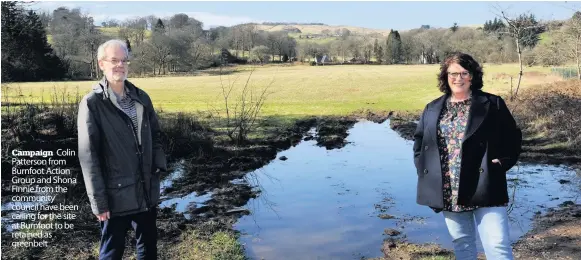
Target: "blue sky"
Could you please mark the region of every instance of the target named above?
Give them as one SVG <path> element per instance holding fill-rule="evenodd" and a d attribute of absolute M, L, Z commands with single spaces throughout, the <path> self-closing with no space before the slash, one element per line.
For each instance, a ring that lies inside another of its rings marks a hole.
<path fill-rule="evenodd" d="M 460 26 L 480 24 L 495 17 L 495 10 L 493 6 L 498 5 L 512 14 L 519 14 L 527 11 L 536 15 L 538 19 L 544 20 L 565 19 L 571 17 L 575 10 L 581 10 L 581 2 L 566 2 L 562 1 L 544 2 L 469 2 L 465 1 L 451 2 L 333 2 L 329 1 L 315 2 L 271 2 L 267 1 L 247 2 L 177 2 L 135 1 L 113 2 L 76 1 L 76 2 L 45 1 L 32 4 L 31 8 L 38 10 L 51 11 L 60 6 L 65 6 L 71 8 L 80 8 L 84 12 L 93 16 L 97 25 L 103 21 L 111 18 L 122 20 L 137 16 L 155 15 L 159 17 L 168 17 L 177 13 L 184 13 L 203 22 L 205 27 L 221 25 L 228 26 L 241 23 L 252 22 L 315 22 L 333 25 L 343 25 L 356 26 L 379 29 L 390 29 L 403 30 L 417 28 L 424 24 L 428 24 L 434 27 L 449 27 L 456 21 Z"/>

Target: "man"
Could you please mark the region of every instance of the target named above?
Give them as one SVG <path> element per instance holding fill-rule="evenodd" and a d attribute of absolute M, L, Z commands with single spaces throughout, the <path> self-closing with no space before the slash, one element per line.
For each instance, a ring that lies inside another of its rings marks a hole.
<path fill-rule="evenodd" d="M 160 173 L 166 171 L 166 159 L 161 146 L 158 119 L 148 95 L 127 80 L 129 52 L 124 42 L 119 40 L 110 40 L 99 46 L 97 55 L 99 66 L 105 76 L 99 83 L 93 86 L 93 90 L 83 98 L 79 106 L 78 119 L 78 139 L 79 157 L 87 192 L 92 210 L 101 224 L 100 259 L 121 259 L 124 251 L 126 233 L 130 226 L 135 230 L 137 245 L 137 259 L 157 259 L 157 239 L 156 216 L 160 192 Z"/>

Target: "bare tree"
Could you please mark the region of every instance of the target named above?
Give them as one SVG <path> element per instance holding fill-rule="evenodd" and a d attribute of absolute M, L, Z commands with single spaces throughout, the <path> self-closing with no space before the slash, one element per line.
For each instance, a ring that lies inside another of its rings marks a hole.
<path fill-rule="evenodd" d="M 124 39 L 128 39 L 134 47 L 138 47 L 145 39 L 145 35 L 148 25 L 147 18 L 134 18 L 132 19 L 128 19 L 123 22 L 118 32 L 120 38 Z"/>
<path fill-rule="evenodd" d="M 250 53 L 250 56 L 251 60 L 255 61 L 259 61 L 261 64 L 266 61 L 268 60 L 269 52 L 269 48 L 263 45 L 253 47 Z"/>
<path fill-rule="evenodd" d="M 237 58 L 239 57 L 238 52 L 240 49 L 244 50 L 244 32 L 242 27 L 240 26 L 235 26 L 231 28 L 232 41 L 232 45 L 230 45 L 234 48 L 235 54 Z"/>
<path fill-rule="evenodd" d="M 151 60 L 153 64 L 153 72 L 154 76 L 156 67 L 158 68 L 158 75 L 162 75 L 162 69 L 164 75 L 166 71 L 166 65 L 169 61 L 171 53 L 171 39 L 165 35 L 161 34 L 154 34 L 149 42 L 147 42 L 148 50 L 148 56 Z"/>
<path fill-rule="evenodd" d="M 200 38 L 193 42 L 190 47 L 189 52 L 191 56 L 191 62 L 193 69 L 196 69 L 206 62 L 211 58 L 212 52 L 211 48 L 205 39 Z"/>
<path fill-rule="evenodd" d="M 367 34 L 363 34 L 361 37 L 361 41 L 362 43 L 361 48 L 361 52 L 364 59 L 365 63 L 368 63 L 371 59 L 371 58 L 373 51 L 373 46 L 371 37 Z"/>
<path fill-rule="evenodd" d="M 248 133 L 254 130 L 261 111 L 268 95 L 268 89 L 274 83 L 274 78 L 261 90 L 256 91 L 250 84 L 250 80 L 255 69 L 254 66 L 250 71 L 250 73 L 238 97 L 232 97 L 232 93 L 237 79 L 225 85 L 222 76 L 223 73 L 221 65 L 220 70 L 220 78 L 222 94 L 224 101 L 224 109 L 226 125 L 226 133 L 230 140 L 237 145 L 243 144 L 247 141 Z"/>
<path fill-rule="evenodd" d="M 243 51 L 248 51 L 250 57 L 250 51 L 256 46 L 258 35 L 258 30 L 255 24 L 246 24 L 242 26 L 242 31 L 243 35 L 242 39 L 243 53 L 242 55 L 245 56 Z"/>
<path fill-rule="evenodd" d="M 80 39 L 83 44 L 83 48 L 82 48 L 84 52 L 81 56 L 79 60 L 86 63 L 90 65 L 90 78 L 98 78 L 100 73 L 98 65 L 97 56 L 97 50 L 101 40 L 102 40 L 102 37 L 97 29 L 93 26 L 93 18 L 85 15 L 84 18 L 86 22 L 80 32 L 81 32 Z"/>
<path fill-rule="evenodd" d="M 361 58 L 361 48 L 362 43 L 361 39 L 355 38 L 356 37 L 351 37 L 348 42 L 347 48 L 349 52 L 352 56 L 353 58 L 357 59 Z"/>
<path fill-rule="evenodd" d="M 99 43 L 103 40 L 99 32 L 93 24 L 93 18 L 86 14 L 82 14 L 80 9 L 74 9 L 70 10 L 64 7 L 60 7 L 53 11 L 49 31 L 52 36 L 53 46 L 58 56 L 69 64 L 69 73 L 74 78 L 83 78 L 87 77 L 94 78 L 98 73 L 96 57 L 96 50 Z"/>
<path fill-rule="evenodd" d="M 527 39 L 530 35 L 530 30 L 540 27 L 536 24 L 530 19 L 527 19 L 528 15 L 521 15 L 515 18 L 508 15 L 506 10 L 501 10 L 501 8 L 497 6 L 495 8 L 497 12 L 497 16 L 501 17 L 506 24 L 506 28 L 500 33 L 508 35 L 514 39 L 516 46 L 516 51 L 518 55 L 519 65 L 519 75 L 517 84 L 515 92 L 513 94 L 512 80 L 511 83 L 511 95 L 510 99 L 513 100 L 517 96 L 521 81 L 523 73 L 523 69 L 522 48 L 523 44 Z"/>
<path fill-rule="evenodd" d="M 274 59 L 277 54 L 282 62 L 282 56 L 284 53 L 285 49 L 285 45 L 288 41 L 288 33 L 279 31 L 277 32 L 268 33 L 268 35 L 266 38 L 267 44 L 266 46 L 270 49 L 272 57 L 272 61 L 276 60 Z"/>

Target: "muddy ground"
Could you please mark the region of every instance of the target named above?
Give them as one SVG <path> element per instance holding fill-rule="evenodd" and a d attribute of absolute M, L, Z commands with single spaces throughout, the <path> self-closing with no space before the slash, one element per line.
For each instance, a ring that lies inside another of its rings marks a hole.
<path fill-rule="evenodd" d="M 581 259 L 581 204 L 573 204 L 571 202 L 562 204 L 559 208 L 551 209 L 547 214 L 536 217 L 534 229 L 527 234 L 514 245 L 515 257 L 519 259 Z"/>
<path fill-rule="evenodd" d="M 247 180 L 247 172 L 260 168 L 276 158 L 276 154 L 297 144 L 302 140 L 316 139 L 318 145 L 330 149 L 337 149 L 346 146 L 347 131 L 361 118 L 380 123 L 390 118 L 390 126 L 408 140 L 412 138 L 419 115 L 413 113 L 375 112 L 362 110 L 345 117 L 304 118 L 284 127 L 271 127 L 264 130 L 262 135 L 240 145 L 234 145 L 219 136 L 223 135 L 191 118 L 180 116 L 172 118 L 161 118 L 165 132 L 164 141 L 169 160 L 174 167 L 181 161 L 185 170 L 184 175 L 173 181 L 173 185 L 162 194 L 169 197 L 181 197 L 195 191 L 198 195 L 212 193 L 211 199 L 202 205 L 191 205 L 187 212 L 191 215 L 189 219 L 171 207 L 158 210 L 159 243 L 160 259 L 175 259 L 175 255 L 171 255 L 172 249 L 181 242 L 180 237 L 185 231 L 194 230 L 203 237 L 208 238 L 219 230 L 237 235 L 232 226 L 240 217 L 251 213 L 241 209 L 250 199 L 260 195 L 260 190 L 251 186 Z M 11 239 L 8 232 L 2 231 L 2 259 L 57 259 L 66 253 L 76 259 L 96 259 L 98 246 L 99 226 L 88 206 L 81 173 L 77 169 L 76 174 L 79 184 L 57 200 L 62 201 L 76 199 L 83 206 L 73 232 L 56 232 L 49 249 L 16 249 L 9 246 Z M 76 147 L 74 121 L 70 118 L 60 119 L 55 115 L 41 111 L 13 122 L 2 121 L 2 145 L 4 169 L 9 169 L 4 152 L 15 147 L 37 147 L 40 143 L 47 150 L 57 146 Z M 517 244 L 514 252 L 528 252 L 537 256 L 545 254 L 553 259 L 575 259 L 579 252 L 571 249 L 579 243 L 579 234 L 572 231 L 579 226 L 578 208 L 570 206 L 538 219 L 536 228 Z M 390 235 L 382 249 L 387 259 L 419 259 L 435 256 L 447 257 L 452 253 L 435 245 L 417 245 L 406 243 L 404 234 L 388 231 Z M 3 200 L 9 196 L 8 174 L 3 170 L 2 175 Z M 125 255 L 128 259 L 134 252 L 134 238 L 130 230 Z M 566 236 L 559 238 L 546 235 L 547 239 L 536 239 L 538 234 L 558 234 L 561 229 L 572 230 Z M 313 137 L 307 133 L 313 127 L 319 133 Z M 548 221 L 556 219 L 555 215 L 560 216 L 558 224 Z M 75 162 L 69 162 L 70 167 L 75 167 Z M 557 242 L 560 246 L 551 245 Z M 535 147 L 532 141 L 530 147 Z"/>

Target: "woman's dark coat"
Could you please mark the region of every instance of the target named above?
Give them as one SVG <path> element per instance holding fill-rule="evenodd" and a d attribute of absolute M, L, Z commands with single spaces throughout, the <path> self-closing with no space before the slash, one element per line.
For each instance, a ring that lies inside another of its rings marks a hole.
<path fill-rule="evenodd" d="M 503 99 L 495 95 L 478 90 L 473 93 L 468 122 L 461 149 L 461 166 L 458 204 L 469 206 L 497 206 L 508 202 L 506 172 L 517 163 L 521 148 L 522 134 Z M 426 105 L 414 135 L 414 162 L 417 169 L 418 180 L 417 191 L 417 204 L 428 206 L 437 211 L 443 210 L 443 198 L 442 175 L 439 150 L 437 144 L 437 126 L 440 113 L 449 95 L 444 95 Z M 492 163 L 492 159 L 499 159 L 502 164 Z"/>

